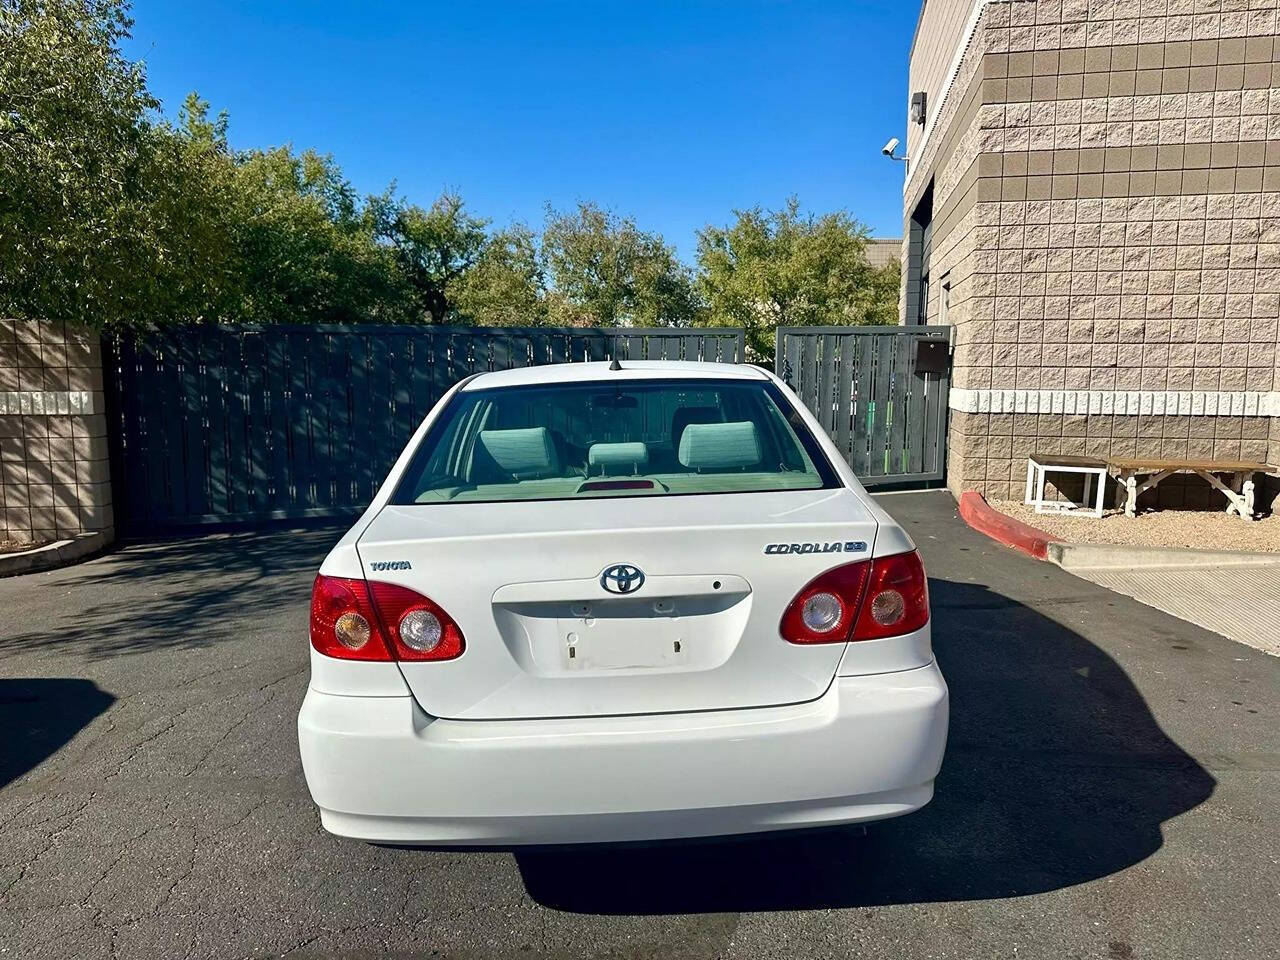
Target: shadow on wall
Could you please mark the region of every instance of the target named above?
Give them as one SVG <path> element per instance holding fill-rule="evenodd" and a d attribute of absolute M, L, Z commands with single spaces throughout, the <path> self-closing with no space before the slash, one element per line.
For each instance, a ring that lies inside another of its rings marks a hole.
<path fill-rule="evenodd" d="M 0 788 L 22 776 L 39 765 L 68 743 L 77 733 L 110 707 L 116 699 L 88 680 L 76 678 L 25 678 L 21 679 L 0 679 L 0 723 L 5 743 L 0 752 Z"/>
<path fill-rule="evenodd" d="M 218 535 L 129 546 L 100 559 L 25 585 L 34 604 L 47 603 L 52 607 L 46 618 L 29 617 L 32 629 L 0 637 L 0 652 L 29 649 L 33 644 L 96 658 L 168 648 L 202 648 L 233 638 L 245 627 L 245 608 L 288 612 L 272 619 L 305 640 L 311 583 L 324 557 L 350 524 L 332 525 L 282 532 L 278 530 Z M 63 613 L 52 598 L 77 590 L 91 590 L 91 599 L 78 599 Z"/>
<path fill-rule="evenodd" d="M 869 826 L 865 837 L 850 829 L 716 843 L 516 853 L 527 892 L 542 905 L 568 911 L 602 914 L 671 914 L 805 909 L 1012 897 L 1055 890 L 1106 876 L 1140 862 L 1160 848 L 1162 823 L 1201 804 L 1212 793 L 1216 781 L 1160 729 L 1139 692 L 1114 660 L 1074 631 L 980 585 L 931 579 L 936 654 L 951 689 L 952 722 L 948 751 L 932 803 L 917 814 Z"/>

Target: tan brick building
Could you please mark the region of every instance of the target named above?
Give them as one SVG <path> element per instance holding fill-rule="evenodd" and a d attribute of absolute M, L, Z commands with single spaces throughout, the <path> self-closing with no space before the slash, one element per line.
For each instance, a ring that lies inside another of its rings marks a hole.
<path fill-rule="evenodd" d="M 103 534 L 108 543 L 114 534 L 100 340 L 96 334 L 57 323 L 0 320 L 0 521 L 0 538 L 18 541 L 54 541 L 91 533 Z"/>
<path fill-rule="evenodd" d="M 1019 496 L 1026 456 L 1033 450 L 1074 454 L 1280 459 L 1280 399 L 1276 379 L 1280 310 L 1280 0 L 925 0 L 910 60 L 911 113 L 904 204 L 902 320 L 955 325 L 955 348 L 948 472 L 952 490 L 976 489 L 992 497 Z M 1162 499 L 1207 505 L 1210 491 L 1198 483 L 1160 487 Z"/>
<path fill-rule="evenodd" d="M 877 269 L 885 267 L 891 262 L 900 259 L 902 243 L 901 238 L 872 238 L 867 241 L 866 253 L 868 261 L 872 267 Z"/>

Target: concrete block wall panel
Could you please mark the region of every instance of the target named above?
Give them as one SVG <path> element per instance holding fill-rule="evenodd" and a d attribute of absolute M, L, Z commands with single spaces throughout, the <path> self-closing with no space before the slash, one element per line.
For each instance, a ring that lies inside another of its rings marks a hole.
<path fill-rule="evenodd" d="M 955 274 L 949 318 L 957 326 L 949 485 L 998 497 L 1020 497 L 1026 453 L 1177 455 L 1280 461 L 1278 355 L 1280 351 L 1280 35 L 1276 3 L 1252 0 L 982 0 L 954 82 L 907 178 L 904 219 L 930 181 L 938 193 L 972 190 L 973 198 L 941 244 L 935 228 L 930 296 L 943 268 Z M 1188 503 L 1210 496 L 1195 483 L 1169 483 L 1167 496 Z"/>
<path fill-rule="evenodd" d="M 868 261 L 872 267 L 877 269 L 885 267 L 892 261 L 899 260 L 901 252 L 902 240 L 898 238 L 870 238 L 867 244 L 866 253 Z"/>
<path fill-rule="evenodd" d="M 86 532 L 114 533 L 99 336 L 58 323 L 0 320 L 0 521 L 0 536 L 18 541 L 62 539 Z"/>
<path fill-rule="evenodd" d="M 931 111 L 938 99 L 969 17 L 974 7 L 972 0 L 928 0 L 922 4 L 911 51 L 909 77 L 909 96 L 920 90 L 927 95 L 927 109 Z M 916 124 L 909 124 L 906 141 L 907 156 L 913 156 L 924 129 Z"/>
<path fill-rule="evenodd" d="M 921 143 L 919 126 L 912 144 L 904 200 L 904 282 L 899 315 L 904 320 L 918 316 L 916 276 L 911 274 L 912 253 L 910 218 L 928 189 L 933 188 L 933 239 L 926 315 L 931 323 L 940 319 L 939 298 L 944 278 L 950 283 L 952 307 L 964 301 L 968 295 L 964 283 L 968 275 L 964 249 L 955 249 L 956 241 L 967 242 L 967 234 L 955 229 L 971 210 L 976 197 L 978 124 L 982 85 L 973 83 L 981 68 L 986 34 L 980 29 L 969 38 L 951 87 L 955 94 L 942 99 L 931 94 L 929 137 Z M 963 20 L 957 25 L 954 18 L 955 4 L 949 4 L 946 30 L 954 30 L 950 50 L 962 37 Z M 921 30 L 928 30 L 931 2 L 921 21 Z M 965 3 L 965 18 L 973 7 Z M 930 39 L 921 32 L 919 42 Z"/>

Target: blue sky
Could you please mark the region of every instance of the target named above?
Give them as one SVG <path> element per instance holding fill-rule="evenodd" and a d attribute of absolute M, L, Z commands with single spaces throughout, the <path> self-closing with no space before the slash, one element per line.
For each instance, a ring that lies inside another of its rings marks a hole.
<path fill-rule="evenodd" d="M 914 0 L 785 3 L 634 0 L 630 2 L 386 2 L 382 0 L 202 0 L 135 0 L 131 56 L 146 61 L 152 90 L 172 115 L 191 88 L 230 114 L 232 145 L 243 148 L 289 143 L 331 152 L 360 191 L 373 193 L 394 179 L 404 197 L 426 205 L 444 188 L 459 190 L 473 212 L 501 222 L 517 219 L 538 226 L 547 202 L 561 208 L 585 198 L 634 217 L 643 229 L 658 230 L 691 260 L 699 226 L 728 222 L 734 207 L 779 205 L 792 192 L 813 211 L 846 208 L 882 237 L 901 234 L 901 166 L 881 157 L 880 146 L 905 127 L 906 59 L 918 6 Z"/>

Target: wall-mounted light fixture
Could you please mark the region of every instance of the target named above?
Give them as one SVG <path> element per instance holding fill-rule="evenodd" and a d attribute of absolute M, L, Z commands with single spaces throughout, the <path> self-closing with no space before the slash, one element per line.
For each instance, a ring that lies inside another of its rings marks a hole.
<path fill-rule="evenodd" d="M 912 94 L 910 105 L 910 121 L 922 126 L 926 123 L 927 99 L 927 95 L 925 91 L 918 91 Z"/>

